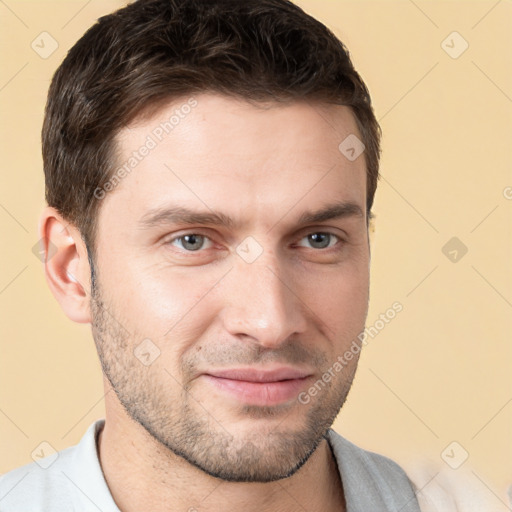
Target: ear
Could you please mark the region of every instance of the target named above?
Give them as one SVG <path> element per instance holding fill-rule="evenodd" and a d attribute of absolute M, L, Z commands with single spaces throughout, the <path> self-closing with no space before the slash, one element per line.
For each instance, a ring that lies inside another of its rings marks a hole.
<path fill-rule="evenodd" d="M 368 217 L 367 230 L 367 238 L 369 249 L 369 259 L 371 263 L 371 253 L 373 248 L 375 248 L 375 214 L 372 212 L 370 212 Z"/>
<path fill-rule="evenodd" d="M 89 303 L 90 299 L 90 267 L 86 247 L 78 230 L 61 216 L 57 210 L 52 207 L 46 207 L 40 217 L 38 233 L 40 238 L 41 252 L 44 256 L 43 260 L 46 279 L 50 289 L 65 313 L 71 320 L 81 323 L 90 323 L 91 319 Z"/>

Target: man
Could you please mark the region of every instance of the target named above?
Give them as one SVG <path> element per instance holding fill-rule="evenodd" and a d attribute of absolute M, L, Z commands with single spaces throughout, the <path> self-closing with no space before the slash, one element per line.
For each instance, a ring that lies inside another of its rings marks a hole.
<path fill-rule="evenodd" d="M 0 511 L 13 511 L 277 511 L 420 511 L 414 490 L 404 471 L 388 458 L 359 449 L 330 428 L 349 392 L 356 370 L 368 308 L 370 259 L 368 227 L 378 176 L 380 132 L 365 85 L 353 67 L 345 48 L 326 27 L 286 0 L 140 0 L 100 20 L 72 48 L 51 82 L 43 131 L 43 151 L 48 205 L 40 220 L 40 236 L 56 253 L 44 263 L 48 284 L 67 316 L 77 322 L 90 323 L 104 374 L 106 418 L 91 425 L 79 445 L 60 452 L 59 456 L 11 471 L 0 480 Z"/>

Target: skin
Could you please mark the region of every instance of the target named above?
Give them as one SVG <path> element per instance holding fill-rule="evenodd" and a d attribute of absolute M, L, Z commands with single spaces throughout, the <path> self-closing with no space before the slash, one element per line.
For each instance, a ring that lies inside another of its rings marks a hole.
<path fill-rule="evenodd" d="M 294 397 L 276 404 L 254 405 L 216 386 L 203 374 L 213 369 L 245 367 L 273 369 L 286 364 L 309 374 L 298 391 L 307 391 L 351 344 L 364 328 L 368 308 L 370 256 L 366 212 L 366 169 L 363 155 L 352 162 L 341 154 L 337 146 L 351 133 L 360 137 L 353 114 L 347 107 L 299 102 L 259 106 L 211 93 L 196 95 L 197 105 L 101 202 L 95 262 L 96 286 L 92 289 L 86 248 L 78 230 L 50 207 L 41 216 L 40 231 L 58 250 L 45 266 L 48 284 L 67 315 L 74 321 L 90 323 L 105 377 L 106 424 L 99 438 L 100 463 L 113 496 L 122 512 L 149 510 L 248 511 L 345 510 L 343 487 L 333 455 L 324 435 L 344 403 L 356 371 L 357 355 L 305 405 Z M 125 162 L 159 123 L 169 118 L 188 98 L 164 106 L 150 118 L 140 119 L 117 135 L 119 165 Z M 140 223 L 151 209 L 178 206 L 202 213 L 219 212 L 233 220 L 233 225 L 165 220 L 151 226 Z M 350 203 L 361 212 L 307 223 L 300 222 L 301 215 L 341 203 Z M 159 356 L 146 366 L 133 353 L 147 339 L 144 346 Z M 240 255 L 247 253 L 260 255 L 251 263 Z M 195 234 L 204 238 L 178 238 Z M 243 245 L 251 237 L 251 246 Z"/>

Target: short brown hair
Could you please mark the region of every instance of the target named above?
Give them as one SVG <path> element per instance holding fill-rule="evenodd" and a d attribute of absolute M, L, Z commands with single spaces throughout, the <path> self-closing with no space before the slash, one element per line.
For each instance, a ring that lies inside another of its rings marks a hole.
<path fill-rule="evenodd" d="M 368 90 L 353 66 L 346 48 L 330 30 L 288 0 L 139 0 L 97 21 L 72 48 L 54 75 L 49 91 L 42 133 L 43 153 L 47 203 L 78 228 L 85 243 L 95 253 L 96 221 L 101 203 L 93 192 L 108 181 L 115 169 L 115 137 L 121 128 L 161 103 L 189 94 L 211 91 L 255 102 L 313 100 L 349 106 L 353 110 L 364 145 L 367 174 L 367 213 L 370 214 L 379 175 L 380 128 L 374 115 Z"/>

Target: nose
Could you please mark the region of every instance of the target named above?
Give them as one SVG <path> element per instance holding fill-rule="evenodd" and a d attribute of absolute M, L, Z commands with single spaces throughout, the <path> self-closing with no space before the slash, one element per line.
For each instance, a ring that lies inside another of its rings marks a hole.
<path fill-rule="evenodd" d="M 284 272 L 275 259 L 261 257 L 256 261 L 250 264 L 240 260 L 227 277 L 229 281 L 224 283 L 225 303 L 221 316 L 224 327 L 231 335 L 244 338 L 250 338 L 262 347 L 269 348 L 277 348 L 292 336 L 305 332 L 307 325 L 307 306 L 300 296 L 290 272 Z"/>

